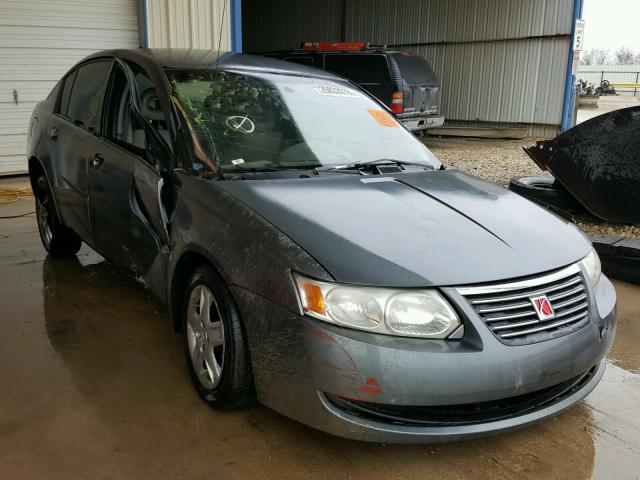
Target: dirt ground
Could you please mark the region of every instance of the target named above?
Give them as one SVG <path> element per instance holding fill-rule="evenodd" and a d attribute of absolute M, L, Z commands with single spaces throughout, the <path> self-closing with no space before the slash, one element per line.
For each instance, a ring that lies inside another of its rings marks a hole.
<path fill-rule="evenodd" d="M 0 221 L 0 437 L 0 479 L 146 479 L 354 479 L 608 479 L 625 480 L 640 477 L 640 287 L 614 282 L 620 299 L 618 333 L 603 380 L 588 398 L 564 413 L 518 431 L 484 439 L 440 445 L 403 446 L 361 443 L 332 437 L 291 421 L 262 406 L 231 412 L 216 412 L 202 403 L 190 384 L 179 337 L 174 333 L 167 311 L 129 276 L 84 246 L 77 259 L 57 261 L 46 257 L 40 242 L 34 215 Z M 32 197 L 0 207 L 0 217 L 33 211 Z"/>
<path fill-rule="evenodd" d="M 536 175 L 546 175 L 525 153 L 521 147 L 536 143 L 536 139 L 516 140 L 462 138 L 452 137 L 446 138 L 427 137 L 422 140 L 440 160 L 447 165 L 454 167 L 506 187 L 512 177 Z M 588 235 L 619 235 L 627 237 L 640 239 L 640 228 L 633 226 L 612 224 L 603 221 L 589 214 L 576 216 L 576 224 Z"/>

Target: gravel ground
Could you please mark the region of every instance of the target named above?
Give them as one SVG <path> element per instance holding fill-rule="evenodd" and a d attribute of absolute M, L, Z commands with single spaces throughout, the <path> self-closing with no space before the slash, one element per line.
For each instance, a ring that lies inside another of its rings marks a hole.
<path fill-rule="evenodd" d="M 510 140 L 451 138 L 443 138 L 427 137 L 422 140 L 440 160 L 447 165 L 454 167 L 506 187 L 512 177 L 532 175 L 548 175 L 548 173 L 541 171 L 522 149 L 523 146 L 534 144 L 537 139 L 515 140 Z M 617 235 L 640 239 L 640 227 L 607 223 L 589 214 L 575 216 L 576 223 L 587 235 Z"/>

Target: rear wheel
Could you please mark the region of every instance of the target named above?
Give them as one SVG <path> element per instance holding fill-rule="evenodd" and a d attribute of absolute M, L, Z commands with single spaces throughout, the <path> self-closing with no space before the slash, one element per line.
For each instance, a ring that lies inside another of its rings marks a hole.
<path fill-rule="evenodd" d="M 44 247 L 51 256 L 61 258 L 74 256 L 80 249 L 82 242 L 81 238 L 72 230 L 62 224 L 59 219 L 53 202 L 53 198 L 47 181 L 45 176 L 41 175 L 36 179 L 35 186 L 36 213 L 39 232 Z"/>
<path fill-rule="evenodd" d="M 255 401 L 254 385 L 247 344 L 237 307 L 225 284 L 211 268 L 203 266 L 196 269 L 187 287 L 184 301 L 182 329 L 186 360 L 192 381 L 201 398 L 211 407 L 222 409 L 236 408 L 248 405 Z"/>

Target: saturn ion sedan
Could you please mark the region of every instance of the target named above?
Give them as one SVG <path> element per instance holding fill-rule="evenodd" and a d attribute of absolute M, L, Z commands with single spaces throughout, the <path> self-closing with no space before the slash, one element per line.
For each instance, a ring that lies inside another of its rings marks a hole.
<path fill-rule="evenodd" d="M 297 421 L 339 436 L 379 442 L 436 442 L 501 432 L 552 416 L 583 399 L 603 377 L 604 356 L 614 339 L 616 296 L 611 283 L 601 272 L 598 256 L 578 228 L 508 190 L 445 166 L 378 101 L 347 80 L 323 71 L 263 57 L 195 50 L 120 50 L 95 53 L 74 66 L 34 110 L 30 125 L 28 159 L 41 239 L 50 256 L 75 256 L 83 241 L 115 264 L 130 270 L 169 307 L 183 340 L 189 374 L 200 397 L 211 407 L 226 409 L 259 402 Z"/>

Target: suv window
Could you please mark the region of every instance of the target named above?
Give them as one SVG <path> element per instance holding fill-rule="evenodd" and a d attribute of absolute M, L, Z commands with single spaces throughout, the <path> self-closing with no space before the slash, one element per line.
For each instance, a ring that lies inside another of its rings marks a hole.
<path fill-rule="evenodd" d="M 56 113 L 67 116 L 67 111 L 72 88 L 77 74 L 77 70 L 74 70 L 65 78 L 63 87 L 62 92 Z"/>
<path fill-rule="evenodd" d="M 112 63 L 111 59 L 110 60 L 96 61 L 79 67 L 69 101 L 67 115 L 75 124 L 90 131 L 94 131 L 97 127 L 97 123 L 104 87 Z"/>
<path fill-rule="evenodd" d="M 383 84 L 391 82 L 389 69 L 385 55 L 355 54 L 327 54 L 325 57 L 324 68 L 329 71 L 333 72 L 359 84 Z"/>
<path fill-rule="evenodd" d="M 410 85 L 422 85 L 426 84 L 433 85 L 437 85 L 437 79 L 430 65 L 423 57 L 416 55 L 410 55 L 402 53 L 393 54 L 393 58 L 396 62 L 401 73 L 402 78 Z"/>

